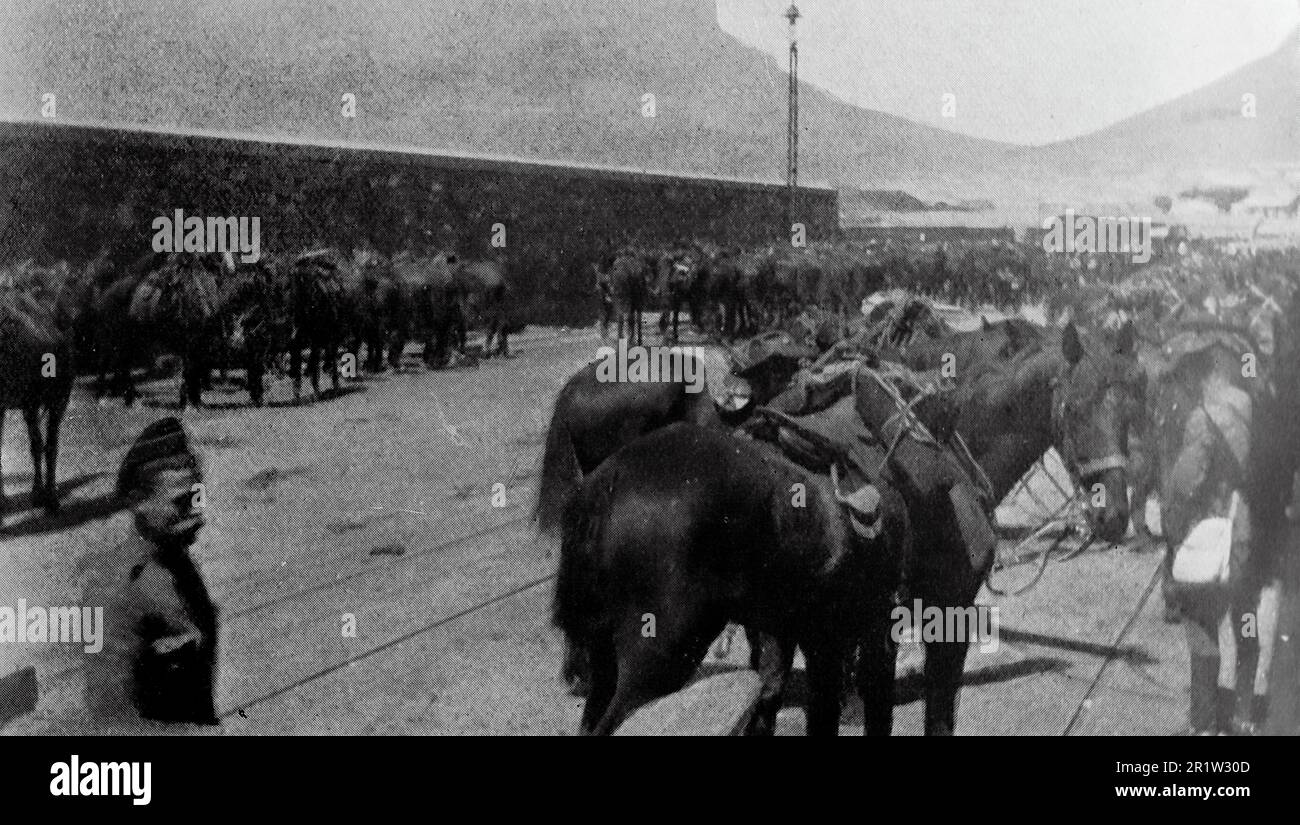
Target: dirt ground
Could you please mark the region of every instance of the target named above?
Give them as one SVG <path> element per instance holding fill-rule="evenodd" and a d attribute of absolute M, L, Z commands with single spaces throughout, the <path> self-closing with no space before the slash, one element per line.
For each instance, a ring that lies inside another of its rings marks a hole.
<path fill-rule="evenodd" d="M 568 734 L 575 730 L 582 702 L 567 695 L 559 679 L 560 641 L 549 620 L 553 559 L 528 520 L 543 435 L 556 392 L 601 344 L 592 330 L 530 330 L 512 343 L 516 356 L 449 371 L 425 372 L 408 353 L 408 371 L 369 379 L 321 401 L 293 406 L 287 380 L 271 387 L 268 408 L 252 409 L 241 391 L 207 393 L 209 408 L 183 413 L 204 454 L 209 521 L 194 551 L 221 612 L 218 706 L 225 734 Z M 1180 627 L 1162 623 L 1158 588 L 1134 619 L 1134 611 L 1160 560 L 1155 552 L 1111 547 L 1049 565 L 1039 586 L 1017 598 L 980 598 L 1000 608 L 1001 638 L 997 651 L 971 651 L 959 713 L 959 734 L 1168 734 L 1181 730 L 1186 706 L 1186 655 Z M 64 430 L 60 478 L 64 510 L 52 519 L 26 509 L 30 472 L 25 431 L 16 412 L 5 427 L 3 457 L 10 513 L 0 540 L 0 604 L 80 605 L 85 582 L 108 555 L 109 536 L 125 515 L 111 512 L 110 493 L 119 459 L 145 423 L 173 412 L 174 384 L 161 380 L 147 386 L 147 402 L 127 411 L 116 400 L 98 406 L 83 385 L 77 388 Z M 6 725 L 4 733 L 109 732 L 84 718 L 79 646 L 0 644 L 0 677 L 29 664 L 36 668 L 40 694 L 37 710 Z M 923 714 L 914 673 L 920 650 L 910 646 L 903 651 L 896 733 L 920 734 Z M 802 682 L 797 678 L 780 719 L 780 733 L 802 733 Z M 707 669 L 745 666 L 743 635 L 725 661 L 709 661 Z M 842 733 L 860 731 L 860 707 L 848 703 Z M 355 616 L 356 638 L 343 637 L 344 614 Z M 1029 569 L 1019 567 L 1005 578 L 1023 580 Z"/>

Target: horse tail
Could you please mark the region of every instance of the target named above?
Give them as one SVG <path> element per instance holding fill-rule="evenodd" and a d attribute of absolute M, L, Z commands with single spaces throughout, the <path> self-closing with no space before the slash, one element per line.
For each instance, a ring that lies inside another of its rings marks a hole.
<path fill-rule="evenodd" d="M 542 535 L 554 536 L 561 528 L 565 505 L 578 487 L 582 477 L 571 435 L 565 423 L 564 407 L 562 398 L 557 404 L 549 425 L 544 448 L 536 504 L 533 516 Z"/>
<path fill-rule="evenodd" d="M 590 652 L 599 627 L 602 623 L 603 607 L 599 577 L 600 556 L 598 543 L 613 491 L 613 484 L 602 484 L 597 487 L 580 488 L 564 502 L 561 518 L 561 544 L 553 608 L 553 623 L 561 630 L 567 643 L 562 678 L 571 685 L 583 682 L 589 675 Z"/>

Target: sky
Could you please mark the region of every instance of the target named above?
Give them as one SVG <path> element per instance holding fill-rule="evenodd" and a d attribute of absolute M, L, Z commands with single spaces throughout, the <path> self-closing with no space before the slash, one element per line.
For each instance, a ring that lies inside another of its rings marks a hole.
<path fill-rule="evenodd" d="M 970 135 L 1021 144 L 1041 144 L 1085 134 L 1196 89 L 1276 50 L 1300 23 L 1300 0 L 797 0 L 799 11 L 800 77 L 849 102 Z M 726 32 L 787 62 L 787 25 L 783 15 L 791 0 L 717 0 L 719 23 Z M 945 102 L 953 116 L 944 118 Z"/>

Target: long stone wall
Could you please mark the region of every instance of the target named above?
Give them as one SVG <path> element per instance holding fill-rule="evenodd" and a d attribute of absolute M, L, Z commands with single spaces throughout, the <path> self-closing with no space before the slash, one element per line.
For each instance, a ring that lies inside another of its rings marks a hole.
<path fill-rule="evenodd" d="M 29 258 L 44 262 L 66 259 L 78 266 L 107 248 L 149 250 L 154 218 L 182 209 L 187 216 L 259 217 L 262 250 L 285 253 L 325 244 L 348 248 L 367 242 L 386 254 L 405 249 L 456 249 L 463 256 L 501 259 L 519 296 L 520 320 L 530 323 L 574 324 L 595 318 L 590 264 L 625 240 L 655 245 L 685 238 L 745 246 L 787 240 L 785 188 L 775 185 L 420 152 L 92 127 L 12 123 L 0 125 L 0 266 Z M 810 241 L 833 236 L 838 231 L 838 200 L 834 190 L 800 188 L 792 220 L 805 223 Z"/>

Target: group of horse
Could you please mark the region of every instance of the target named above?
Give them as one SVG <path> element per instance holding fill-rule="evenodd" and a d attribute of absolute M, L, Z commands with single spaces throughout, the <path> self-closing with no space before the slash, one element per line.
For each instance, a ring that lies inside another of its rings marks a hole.
<path fill-rule="evenodd" d="M 783 325 L 805 307 L 816 306 L 840 315 L 856 313 L 864 297 L 894 282 L 907 282 L 904 261 L 858 245 L 815 243 L 806 247 L 745 249 L 701 243 L 679 243 L 665 248 L 623 247 L 594 264 L 597 283 L 617 320 L 617 335 L 636 345 L 642 344 L 642 313 L 659 311 L 659 332 L 667 339 L 678 340 L 684 311 L 698 331 L 732 340 Z"/>
<path fill-rule="evenodd" d="M 554 618 L 567 641 L 565 675 L 586 697 L 582 731 L 612 733 L 638 706 L 683 687 L 726 622 L 743 624 L 751 639 L 751 663 L 764 680 L 749 732 L 772 733 L 797 646 L 807 661 L 809 733 L 837 732 L 844 667 L 855 672 L 869 735 L 891 732 L 897 645 L 890 632 L 891 610 L 908 597 L 941 608 L 970 609 L 995 560 L 990 513 L 1046 451 L 1055 446 L 1078 485 L 1104 491 L 1090 511 L 1094 533 L 1105 541 L 1120 541 L 1129 525 L 1129 438 L 1144 414 L 1146 376 L 1139 364 L 1132 325 L 1108 335 L 1068 325 L 1058 331 L 1011 318 L 966 332 L 916 325 L 904 336 L 869 327 L 826 353 L 810 345 L 802 358 L 762 359 L 738 371 L 753 387 L 750 403 L 739 410 L 719 409 L 675 380 L 641 383 L 600 382 L 593 363 L 572 378 L 557 397 L 544 448 L 536 515 L 542 533 L 560 539 Z M 927 734 L 951 734 L 967 646 L 952 640 L 927 645 L 924 672 Z M 850 505 L 870 487 L 878 504 L 876 517 Z M 956 371 L 940 391 L 924 386 L 946 363 Z M 654 617 L 654 633 L 644 633 L 646 615 Z M 898 386 L 881 375 L 909 376 Z"/>
<path fill-rule="evenodd" d="M 408 341 L 423 341 L 423 360 L 429 368 L 445 366 L 455 353 L 465 354 L 468 328 L 480 323 L 486 336 L 483 356 L 509 355 L 510 291 L 502 266 L 494 262 L 462 260 L 451 254 L 384 256 L 369 250 L 348 255 L 331 247 L 290 255 L 264 255 L 249 264 L 229 254 L 151 253 L 125 260 L 107 251 L 85 268 L 24 266 L 7 273 L 0 293 L 0 410 L 22 409 L 27 426 L 34 469 L 33 505 L 57 508 L 55 485 L 59 429 L 76 374 L 95 375 L 96 396 L 120 395 L 128 406 L 136 399 L 135 373 L 152 368 L 158 355 L 169 354 L 180 363 L 179 406 L 201 406 L 214 369 L 243 368 L 249 400 L 258 407 L 264 403 L 267 369 L 288 367 L 295 403 L 301 400 L 304 367 L 316 398 L 321 396 L 320 373 L 323 366 L 338 391 L 343 354 L 362 372 L 399 368 Z M 0 519 L 5 511 L 0 489 Z"/>
<path fill-rule="evenodd" d="M 992 567 L 995 541 L 962 511 L 993 510 L 1049 448 L 1055 447 L 1087 507 L 1094 538 L 1117 543 L 1133 522 L 1140 537 L 1150 538 L 1143 511 L 1182 446 L 1183 420 L 1201 391 L 1179 345 L 1255 398 L 1252 464 L 1244 470 L 1258 554 L 1282 554 L 1300 452 L 1294 412 L 1300 391 L 1300 302 L 1290 278 L 1209 277 L 1195 290 L 1187 283 L 1159 313 L 1077 318 L 1053 329 L 1012 317 L 962 333 L 949 328 L 921 301 L 886 302 L 855 323 L 833 326 L 842 339 L 832 347 L 808 334 L 795 357 L 742 365 L 737 374 L 753 386 L 748 407 L 719 408 L 678 381 L 601 383 L 593 363 L 570 379 L 557 398 L 545 444 L 535 515 L 542 533 L 560 541 L 553 617 L 566 638 L 565 679 L 585 698 L 582 732 L 610 734 L 638 707 L 684 686 L 726 623 L 743 624 L 750 638 L 751 664 L 764 681 L 748 732 L 772 734 L 797 646 L 806 660 L 808 733 L 837 732 L 844 671 L 855 673 L 868 735 L 891 732 L 896 645 L 889 631 L 891 608 L 914 597 L 931 607 L 969 609 Z M 952 734 L 967 643 L 949 640 L 925 644 L 925 729 L 928 734 Z M 951 380 L 939 392 L 917 380 L 947 366 Z M 1274 641 L 1266 627 L 1259 640 L 1258 663 L 1263 675 Z M 873 488 L 874 518 L 852 503 Z M 883 395 L 881 375 L 901 374 L 909 378 Z M 1270 588 L 1267 571 L 1254 573 L 1256 586 Z M 712 276 L 717 257 L 694 270 Z M 941 413 L 923 411 L 937 398 Z"/>

